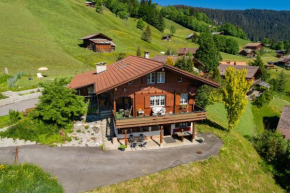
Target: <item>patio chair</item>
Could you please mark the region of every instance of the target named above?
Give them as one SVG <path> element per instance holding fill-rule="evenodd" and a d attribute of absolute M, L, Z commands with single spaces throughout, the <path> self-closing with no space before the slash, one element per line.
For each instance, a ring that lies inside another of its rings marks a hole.
<path fill-rule="evenodd" d="M 162 108 L 160 111 L 160 115 L 165 115 L 166 111 L 166 108 Z"/>
<path fill-rule="evenodd" d="M 130 115 L 130 111 L 129 110 L 125 110 L 124 113 L 124 117 L 129 117 Z"/>
<path fill-rule="evenodd" d="M 140 134 L 139 139 L 140 142 L 143 142 L 144 140 L 144 134 Z"/>
<path fill-rule="evenodd" d="M 146 147 L 147 143 L 148 142 L 144 141 L 140 143 L 140 147 Z"/>
<path fill-rule="evenodd" d="M 134 141 L 134 136 L 131 134 L 129 137 L 130 142 L 133 143 Z"/>
<path fill-rule="evenodd" d="M 136 151 L 137 142 L 133 142 L 131 145 L 131 149 L 135 148 Z"/>

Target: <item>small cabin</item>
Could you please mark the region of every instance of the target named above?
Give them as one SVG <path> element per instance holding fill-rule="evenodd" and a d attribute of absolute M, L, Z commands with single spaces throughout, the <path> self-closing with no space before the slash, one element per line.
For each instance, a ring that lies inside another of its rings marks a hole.
<path fill-rule="evenodd" d="M 247 44 L 246 44 L 245 48 L 247 49 L 258 50 L 262 50 L 263 48 L 262 44 L 260 43 L 249 43 Z"/>
<path fill-rule="evenodd" d="M 171 35 L 164 35 L 163 37 L 162 35 L 162 40 L 165 41 L 171 41 Z"/>
<path fill-rule="evenodd" d="M 86 36 L 87 37 L 80 38 L 80 40 L 83 40 L 83 47 L 84 47 L 95 52 L 109 53 L 110 52 L 115 51 L 116 47 L 116 46 L 112 39 L 105 35 L 101 33 L 97 34 L 94 34 Z"/>
<path fill-rule="evenodd" d="M 95 2 L 91 2 L 87 1 L 86 3 L 85 1 L 85 5 L 88 7 L 96 8 L 95 7 Z"/>
<path fill-rule="evenodd" d="M 236 70 L 240 70 L 245 69 L 247 70 L 246 79 L 250 81 L 254 81 L 259 78 L 259 77 L 261 74 L 261 72 L 258 66 L 254 66 L 240 65 L 231 65 L 221 64 L 218 66 L 219 72 L 220 70 L 220 74 L 223 78 L 224 76 L 225 78 L 226 70 L 228 67 L 232 67 Z"/>
<path fill-rule="evenodd" d="M 239 55 L 244 56 L 251 58 L 255 57 L 256 55 L 256 54 L 255 50 L 249 49 L 244 49 L 239 51 Z"/>
<path fill-rule="evenodd" d="M 195 56 L 198 49 L 199 48 L 179 48 L 177 53 L 179 57 L 180 56 L 185 56 L 189 54 L 187 53 L 191 53 L 194 57 Z"/>

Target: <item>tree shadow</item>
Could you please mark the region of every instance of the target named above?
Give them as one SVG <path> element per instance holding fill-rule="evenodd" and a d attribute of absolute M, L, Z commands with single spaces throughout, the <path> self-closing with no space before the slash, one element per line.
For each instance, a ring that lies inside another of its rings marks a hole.
<path fill-rule="evenodd" d="M 77 45 L 82 48 L 86 48 L 85 44 L 82 43 L 80 44 Z"/>
<path fill-rule="evenodd" d="M 211 127 L 218 129 L 222 131 L 226 131 L 228 130 L 217 123 L 212 121 L 208 119 L 207 119 L 203 121 L 202 122 L 202 123 Z"/>
<path fill-rule="evenodd" d="M 268 130 L 275 131 L 277 127 L 279 121 L 279 117 L 278 116 L 274 116 L 272 117 L 263 117 L 264 128 Z"/>

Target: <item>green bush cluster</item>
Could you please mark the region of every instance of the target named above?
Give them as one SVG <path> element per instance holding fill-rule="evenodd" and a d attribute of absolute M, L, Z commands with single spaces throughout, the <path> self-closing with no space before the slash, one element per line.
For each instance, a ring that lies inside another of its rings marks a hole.
<path fill-rule="evenodd" d="M 47 192 L 60 193 L 64 192 L 63 188 L 58 182 L 57 177 L 53 177 L 49 174 L 45 172 L 39 167 L 32 164 L 10 165 L 0 164 L 0 192 L 6 193 L 11 192 L 25 192 L 42 193 Z"/>
<path fill-rule="evenodd" d="M 258 89 L 263 93 L 258 97 L 256 98 L 253 104 L 257 106 L 259 108 L 260 108 L 265 105 L 269 104 L 269 102 L 273 99 L 273 95 L 272 91 L 264 87 Z"/>
<path fill-rule="evenodd" d="M 10 109 L 9 112 L 9 125 L 11 125 L 18 122 L 21 118 L 21 113 L 19 111 L 15 111 Z"/>
<path fill-rule="evenodd" d="M 254 146 L 257 151 L 265 161 L 262 165 L 264 165 L 263 168 L 273 173 L 274 176 L 277 183 L 288 192 L 290 191 L 290 164 L 289 166 L 290 160 L 290 140 L 285 140 L 280 133 L 266 130 L 265 132 L 261 134 L 257 137 L 252 138 L 251 141 L 253 142 Z M 265 163 L 268 165 L 266 166 L 265 167 Z"/>

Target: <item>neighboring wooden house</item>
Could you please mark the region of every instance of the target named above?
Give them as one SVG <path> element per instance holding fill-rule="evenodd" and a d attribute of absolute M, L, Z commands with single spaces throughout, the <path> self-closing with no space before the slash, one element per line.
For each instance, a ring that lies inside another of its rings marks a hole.
<path fill-rule="evenodd" d="M 162 55 L 158 55 L 153 58 L 152 59 L 156 61 L 161 62 L 165 64 L 166 64 L 167 59 L 168 57 L 172 57 L 174 61 L 174 63 L 177 63 L 175 62 L 183 56 L 174 56 Z M 204 71 L 205 70 L 205 66 L 202 62 L 195 58 L 193 58 L 193 62 L 194 66 L 196 69 Z M 185 57 L 188 58 L 188 56 Z"/>
<path fill-rule="evenodd" d="M 247 44 L 246 44 L 245 48 L 247 49 L 258 50 L 262 50 L 263 48 L 262 44 L 260 43 L 249 43 Z"/>
<path fill-rule="evenodd" d="M 101 33 L 97 34 L 94 34 L 86 36 L 87 37 L 80 38 L 80 40 L 83 40 L 83 46 L 90 50 L 94 51 L 95 52 L 110 52 L 115 51 L 116 46 L 111 38 L 108 37 Z"/>
<path fill-rule="evenodd" d="M 218 66 L 219 72 L 220 70 L 220 75 L 223 77 L 225 77 L 226 69 L 231 66 L 232 67 L 236 70 L 246 69 L 247 70 L 246 79 L 250 81 L 255 81 L 259 76 L 261 72 L 258 66 L 236 65 L 229 65 L 221 64 Z"/>
<path fill-rule="evenodd" d="M 284 58 L 286 53 L 286 51 L 284 50 L 276 50 L 277 55 L 275 56 L 278 58 Z"/>
<path fill-rule="evenodd" d="M 179 57 L 180 56 L 185 56 L 189 53 L 192 53 L 193 56 L 195 56 L 198 49 L 199 48 L 179 48 L 177 53 Z"/>
<path fill-rule="evenodd" d="M 277 131 L 281 133 L 285 139 L 290 140 L 290 106 L 284 106 L 284 108 L 281 115 L 277 128 Z"/>
<path fill-rule="evenodd" d="M 256 54 L 255 50 L 249 49 L 244 49 L 239 51 L 239 55 L 249 57 L 251 58 L 256 56 Z"/>
<path fill-rule="evenodd" d="M 76 90 L 78 94 L 86 97 L 90 97 L 94 102 L 99 104 L 99 110 L 101 115 L 111 116 L 114 124 L 114 136 L 120 140 L 124 140 L 127 146 L 127 140 L 129 135 L 140 136 L 141 133 L 148 138 L 159 138 L 162 145 L 163 135 L 172 135 L 176 132 L 181 130 L 188 131 L 191 135 L 191 139 L 195 139 L 195 122 L 207 119 L 205 110 L 195 104 L 195 94 L 197 89 L 203 85 L 208 85 L 214 87 L 220 87 L 218 83 L 208 80 L 177 68 L 157 61 L 141 57 L 133 56 L 129 56 L 110 65 L 98 65 L 96 70 L 77 75 L 72 80 L 68 87 Z"/>
<path fill-rule="evenodd" d="M 95 2 L 91 2 L 87 1 L 86 3 L 85 1 L 85 5 L 88 7 L 96 8 L 95 7 Z"/>
<path fill-rule="evenodd" d="M 164 35 L 163 37 L 162 35 L 162 40 L 167 41 L 171 41 L 171 35 Z"/>
<path fill-rule="evenodd" d="M 275 63 L 278 64 L 276 65 L 284 67 L 289 66 L 290 62 L 290 58 L 285 58 Z"/>

